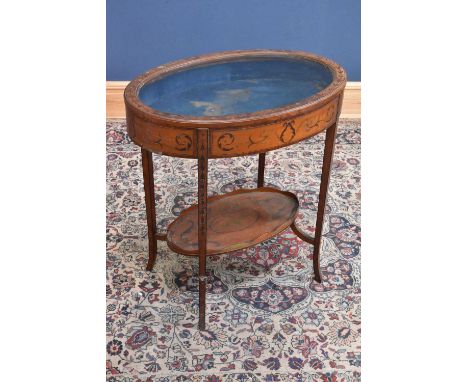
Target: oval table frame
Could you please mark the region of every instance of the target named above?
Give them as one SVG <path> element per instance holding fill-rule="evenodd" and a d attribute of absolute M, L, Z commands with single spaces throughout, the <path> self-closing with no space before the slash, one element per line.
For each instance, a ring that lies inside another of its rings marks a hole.
<path fill-rule="evenodd" d="M 156 232 L 156 212 L 152 153 L 185 158 L 198 159 L 198 232 L 199 284 L 199 330 L 205 330 L 206 289 L 207 221 L 208 159 L 241 156 L 258 154 L 258 171 L 257 184 L 258 188 L 264 187 L 265 164 L 266 152 L 291 145 L 326 131 L 319 198 L 314 238 L 300 230 L 293 221 L 291 228 L 298 237 L 314 247 L 312 255 L 315 281 L 321 282 L 320 263 L 320 249 L 325 209 L 338 120 L 341 109 L 343 94 L 346 83 L 346 74 L 343 68 L 329 59 L 306 52 L 279 50 L 249 50 L 245 51 L 231 51 L 199 56 L 177 61 L 152 69 L 131 81 L 125 90 L 124 96 L 126 108 L 127 130 L 130 137 L 141 148 L 148 232 L 149 256 L 146 270 L 152 270 L 155 262 L 157 250 L 157 240 L 166 240 L 167 236 Z M 144 104 L 139 98 L 139 91 L 145 85 L 177 71 L 208 64 L 235 61 L 241 59 L 270 58 L 288 58 L 316 61 L 326 66 L 331 72 L 333 76 L 332 82 L 323 90 L 298 102 L 281 107 L 252 113 L 220 116 L 206 116 L 200 117 L 176 115 L 158 111 Z"/>

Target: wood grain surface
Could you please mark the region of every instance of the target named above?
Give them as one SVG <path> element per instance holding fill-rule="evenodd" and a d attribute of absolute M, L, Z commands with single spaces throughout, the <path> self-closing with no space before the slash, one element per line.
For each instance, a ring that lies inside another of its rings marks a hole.
<path fill-rule="evenodd" d="M 205 236 L 207 240 L 206 255 L 215 255 L 251 247 L 278 234 L 291 225 L 295 218 L 299 204 L 294 194 L 267 187 L 262 188 L 237 190 L 227 194 L 208 198 L 208 210 L 207 231 Z M 198 234 L 198 205 L 195 205 L 186 210 L 168 227 L 167 242 L 169 247 L 176 252 L 187 255 L 197 256 L 199 239 Z"/>

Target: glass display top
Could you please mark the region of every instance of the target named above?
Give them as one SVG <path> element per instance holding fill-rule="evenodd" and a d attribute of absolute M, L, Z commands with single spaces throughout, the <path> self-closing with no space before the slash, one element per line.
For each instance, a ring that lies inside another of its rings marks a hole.
<path fill-rule="evenodd" d="M 249 113 L 286 106 L 312 96 L 325 88 L 333 82 L 333 76 L 331 70 L 324 65 L 315 61 L 287 58 L 269 58 L 246 59 L 191 67 L 171 74 L 144 85 L 140 90 L 139 97 L 144 104 L 158 111 L 174 114 L 189 116 L 220 116 Z"/>

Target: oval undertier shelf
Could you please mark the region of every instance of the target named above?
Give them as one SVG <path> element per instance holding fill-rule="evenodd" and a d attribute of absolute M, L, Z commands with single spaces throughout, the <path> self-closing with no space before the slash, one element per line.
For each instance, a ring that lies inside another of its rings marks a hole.
<path fill-rule="evenodd" d="M 280 191 L 272 188 L 263 187 L 251 190 L 237 190 L 227 194 L 215 196 L 208 198 L 207 245 L 207 255 L 216 255 L 247 248 L 267 240 L 283 231 L 292 224 L 297 214 L 299 203 L 295 195 L 289 192 Z M 169 225 L 167 233 L 167 245 L 174 251 L 186 255 L 197 255 L 198 247 L 198 205 L 194 205 L 183 211 L 179 217 Z"/>

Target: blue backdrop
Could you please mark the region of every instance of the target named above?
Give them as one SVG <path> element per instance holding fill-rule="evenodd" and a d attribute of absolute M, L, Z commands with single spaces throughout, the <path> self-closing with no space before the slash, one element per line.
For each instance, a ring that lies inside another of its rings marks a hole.
<path fill-rule="evenodd" d="M 344 66 L 348 74 L 348 80 L 360 82 L 360 0 L 107 0 L 107 80 L 129 80 L 152 67 L 177 59 L 193 55 L 225 50 L 267 48 L 303 50 L 329 57 Z"/>

